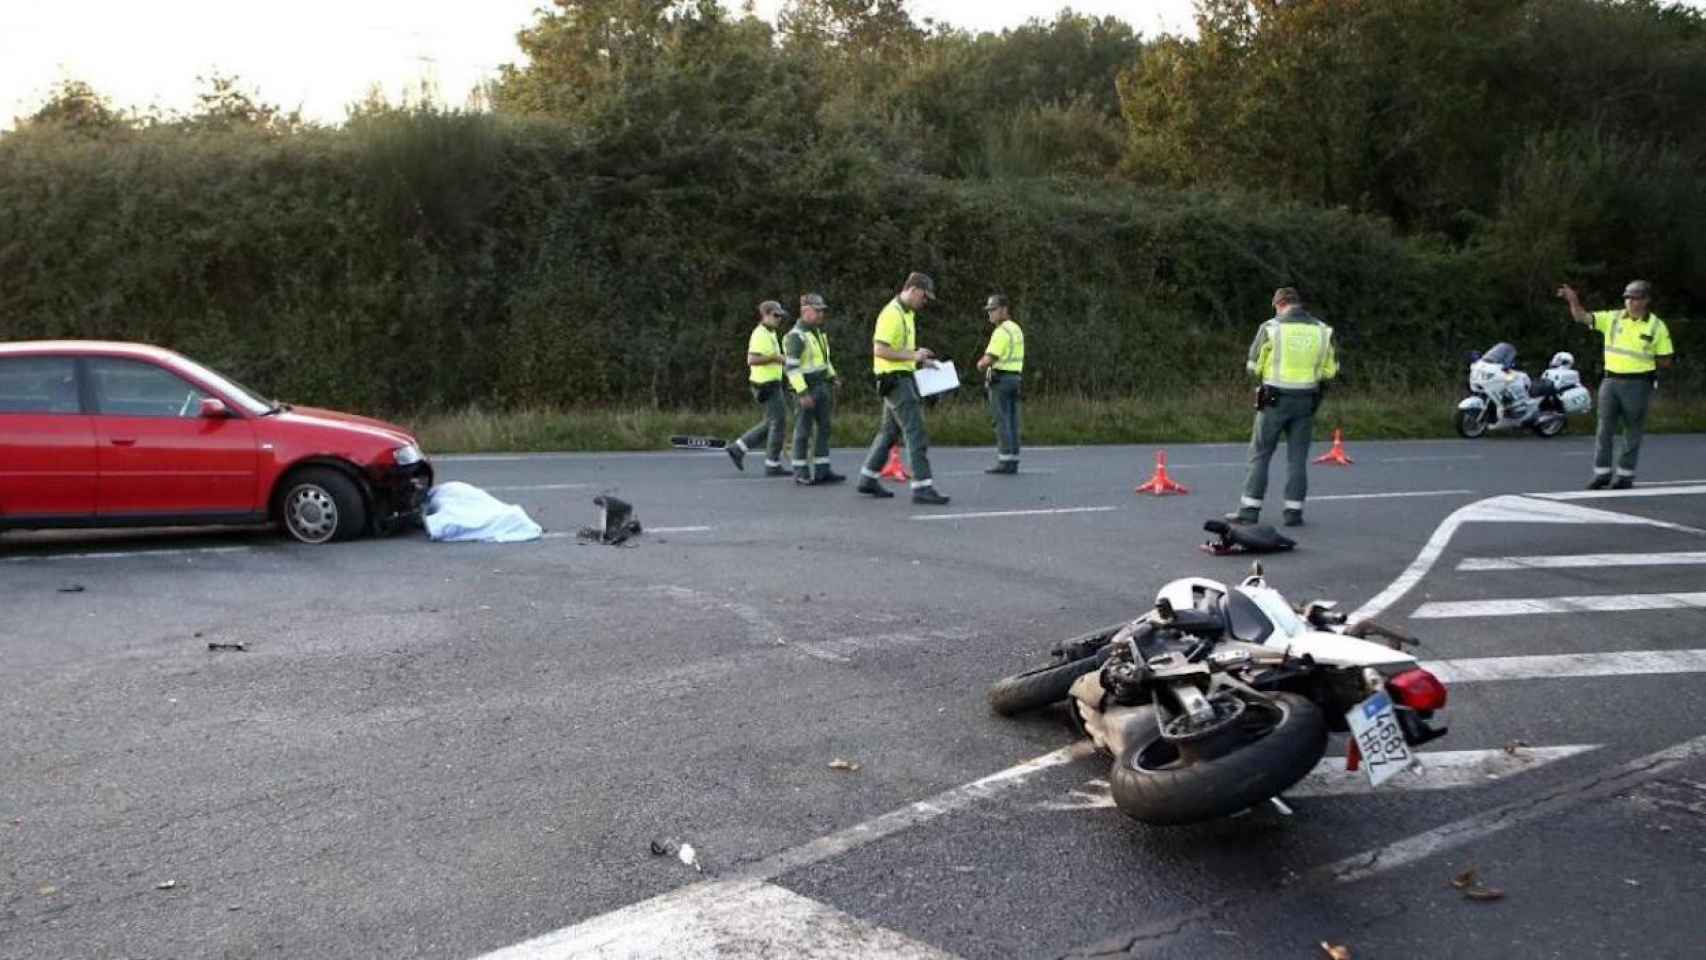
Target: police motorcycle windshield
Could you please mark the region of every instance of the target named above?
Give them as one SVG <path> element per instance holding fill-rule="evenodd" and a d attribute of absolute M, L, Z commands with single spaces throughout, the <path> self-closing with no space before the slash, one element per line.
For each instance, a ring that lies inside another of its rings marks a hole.
<path fill-rule="evenodd" d="M 1506 369 L 1515 368 L 1517 361 L 1517 352 L 1515 347 L 1507 342 L 1501 342 L 1496 344 L 1480 357 L 1481 362 L 1494 364 Z"/>

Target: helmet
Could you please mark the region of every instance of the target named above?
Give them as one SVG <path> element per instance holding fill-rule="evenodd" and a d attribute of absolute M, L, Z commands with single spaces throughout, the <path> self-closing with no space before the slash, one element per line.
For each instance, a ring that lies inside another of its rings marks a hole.
<path fill-rule="evenodd" d="M 1499 366 L 1505 369 L 1509 369 L 1517 366 L 1517 352 L 1515 347 L 1507 342 L 1501 342 L 1496 344 L 1481 357 L 1481 361 Z"/>
<path fill-rule="evenodd" d="M 1217 599 L 1228 591 L 1226 586 L 1220 582 L 1200 577 L 1186 577 L 1169 582 L 1157 593 L 1156 606 L 1160 605 L 1161 600 L 1166 599 L 1175 610 L 1197 609 L 1203 598 Z"/>
<path fill-rule="evenodd" d="M 1548 364 L 1549 369 L 1557 368 L 1570 369 L 1574 369 L 1574 356 L 1570 353 L 1565 351 L 1561 351 L 1554 354 Z"/>

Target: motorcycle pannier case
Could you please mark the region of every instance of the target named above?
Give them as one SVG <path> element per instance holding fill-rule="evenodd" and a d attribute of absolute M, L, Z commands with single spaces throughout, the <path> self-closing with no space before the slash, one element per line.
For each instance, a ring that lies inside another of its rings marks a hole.
<path fill-rule="evenodd" d="M 1567 414 L 1577 414 L 1587 412 L 1591 407 L 1591 395 L 1586 387 L 1578 384 L 1559 393 L 1558 398 L 1563 410 Z"/>

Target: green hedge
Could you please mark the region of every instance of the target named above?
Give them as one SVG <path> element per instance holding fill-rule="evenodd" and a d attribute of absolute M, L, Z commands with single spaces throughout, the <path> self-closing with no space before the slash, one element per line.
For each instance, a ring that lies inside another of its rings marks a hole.
<path fill-rule="evenodd" d="M 921 342 L 970 364 L 984 343 L 983 295 L 1004 289 L 1027 328 L 1033 391 L 1096 397 L 1241 380 L 1244 350 L 1275 285 L 1300 285 L 1339 332 L 1347 377 L 1406 389 L 1458 379 L 1464 351 L 1511 338 L 1532 367 L 1557 348 L 1596 358 L 1591 336 L 1562 324 L 1563 308 L 1501 271 L 1499 258 L 1399 236 L 1384 221 L 1235 195 L 1155 190 L 1090 180 L 953 181 L 886 174 L 862 154 L 709 135 L 675 143 L 637 128 L 590 134 L 556 123 L 457 113 L 396 111 L 361 117 L 342 128 L 289 132 L 126 129 L 96 136 L 40 125 L 0 136 L 0 319 L 6 339 L 69 336 L 142 340 L 177 348 L 271 394 L 303 402 L 404 414 L 469 406 L 720 406 L 741 394 L 744 343 L 757 301 L 820 290 L 831 302 L 834 353 L 854 401 L 867 393 L 868 341 L 874 317 L 909 269 L 932 272 L 943 300 L 920 320 Z M 1613 297 L 1626 271 L 1601 264 L 1593 299 Z M 1675 322 L 1679 351 L 1701 343 L 1692 324 Z"/>

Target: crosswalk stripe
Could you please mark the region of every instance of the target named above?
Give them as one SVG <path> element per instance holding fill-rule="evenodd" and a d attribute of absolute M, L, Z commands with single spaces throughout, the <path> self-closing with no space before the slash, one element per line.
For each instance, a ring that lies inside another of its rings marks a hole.
<path fill-rule="evenodd" d="M 1459 601 L 1436 601 L 1423 604 L 1410 616 L 1415 619 L 1432 619 L 1509 616 L 1593 612 L 1619 612 L 1687 608 L 1706 608 L 1706 592 L 1568 596 L 1544 598 L 1517 598 Z"/>
<path fill-rule="evenodd" d="M 1456 569 L 1460 571 L 1487 571 L 1524 569 L 1595 568 L 1627 566 L 1695 565 L 1706 564 L 1706 551 L 1689 552 L 1592 554 L 1576 555 L 1544 555 L 1468 558 L 1460 562 Z"/>
<path fill-rule="evenodd" d="M 1424 662 L 1421 666 L 1433 673 L 1445 684 L 1454 684 L 1529 679 L 1550 679 L 1706 672 L 1706 649 L 1684 649 L 1666 651 L 1652 650 L 1454 659 Z"/>

